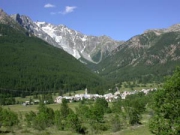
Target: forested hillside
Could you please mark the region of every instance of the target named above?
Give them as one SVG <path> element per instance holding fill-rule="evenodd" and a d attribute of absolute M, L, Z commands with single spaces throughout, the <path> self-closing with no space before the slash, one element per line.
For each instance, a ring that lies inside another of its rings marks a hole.
<path fill-rule="evenodd" d="M 111 79 L 117 81 L 138 81 L 141 83 L 146 83 L 154 81 L 158 82 L 162 82 L 164 78 L 164 76 L 169 75 L 171 75 L 176 66 L 180 65 L 180 32 L 173 32 L 173 31 L 165 33 L 160 33 L 160 34 L 153 31 L 149 31 L 141 35 L 135 36 L 130 39 L 120 46 L 110 55 L 100 63 L 95 68 L 100 74 L 101 75 L 109 79 Z"/>
<path fill-rule="evenodd" d="M 30 93 L 37 92 L 41 93 L 47 91 L 56 91 L 62 90 L 66 92 L 70 90 L 73 91 L 86 88 L 87 87 L 95 87 L 102 83 L 102 81 L 99 77 L 94 74 L 81 63 L 73 57 L 68 54 L 62 50 L 49 45 L 49 44 L 35 37 L 29 35 L 28 33 L 20 31 L 9 26 L 10 25 L 0 24 L 0 88 L 1 92 L 10 92 L 17 96 L 24 94 L 29 95 Z M 6 91 L 9 89 L 11 91 Z M 12 91 L 17 90 L 19 91 Z"/>

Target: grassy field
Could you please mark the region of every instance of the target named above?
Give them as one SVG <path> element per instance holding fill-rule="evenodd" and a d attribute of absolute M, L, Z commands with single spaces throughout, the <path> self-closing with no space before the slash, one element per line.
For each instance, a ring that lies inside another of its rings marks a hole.
<path fill-rule="evenodd" d="M 32 105 L 24 106 L 19 104 L 17 105 L 11 105 L 3 106 L 3 108 L 9 108 L 10 110 L 14 110 L 12 111 L 19 113 L 17 112 L 25 113 L 31 111 L 35 111 L 36 113 L 38 106 L 39 105 Z M 57 110 L 60 109 L 60 104 L 48 104 L 47 107 L 49 107 L 53 109 L 53 110 Z M 68 105 L 71 109 L 75 110 L 75 108 L 80 104 L 77 102 L 73 102 L 75 103 L 68 103 Z"/>
<path fill-rule="evenodd" d="M 123 130 L 115 133 L 111 133 L 108 135 L 154 135 L 152 134 L 151 134 L 149 130 L 148 129 L 148 125 L 142 125 L 142 126 L 127 128 L 129 129 Z"/>
<path fill-rule="evenodd" d="M 33 98 L 33 96 L 26 96 L 25 98 L 17 97 L 14 99 L 17 101 L 19 101 L 19 103 L 26 102 L 24 101 L 29 101 L 31 97 L 32 100 Z M 76 94 L 83 94 L 86 92 L 83 90 L 79 90 L 77 91 L 63 94 L 63 96 L 69 96 L 70 93 L 72 97 L 73 96 Z M 59 96 L 58 93 L 54 93 L 56 94 L 52 94 L 53 99 L 54 99 Z M 39 95 L 37 96 L 41 96 L 43 95 Z"/>
<path fill-rule="evenodd" d="M 30 128 L 28 128 L 25 126 L 23 120 L 21 124 L 23 126 L 18 126 L 13 129 L 13 132 L 9 133 L 4 133 L 4 134 L 0 132 L 0 134 L 5 135 L 73 135 L 71 134 L 76 135 L 76 133 L 72 133 L 71 131 L 60 131 L 56 129 L 58 128 L 54 127 L 48 128 L 46 130 L 40 131 Z M 37 112 L 38 105 L 30 105 L 26 106 L 20 105 L 9 105 L 5 106 L 1 106 L 4 108 L 9 109 L 19 114 L 23 114 L 21 115 L 24 116 L 26 112 L 27 113 L 31 111 Z M 53 109 L 54 110 L 59 110 L 60 108 L 60 104 L 48 104 L 47 107 L 49 107 Z M 68 105 L 71 109 L 75 110 L 75 108 L 80 104 L 77 102 L 73 102 L 75 103 L 68 103 Z M 0 127 L 0 131 L 7 131 L 7 128 Z M 9 129 L 8 130 L 9 132 Z"/>
<path fill-rule="evenodd" d="M 25 126 L 26 125 L 21 123 L 21 126 L 17 126 L 17 127 L 13 129 L 14 132 L 4 134 L 0 132 L 0 134 L 7 135 L 78 135 L 75 133 L 70 132 L 72 131 L 60 131 L 55 127 L 47 128 L 47 129 L 43 131 L 39 131 L 31 128 L 28 128 Z M 104 132 L 102 132 L 98 135 L 142 135 L 152 135 L 148 129 L 148 125 L 149 115 L 143 115 L 142 124 L 143 125 L 137 126 L 128 127 L 117 132 L 113 132 L 109 130 Z M 13 105 L 3 106 L 3 108 L 8 108 L 19 114 L 22 114 L 23 117 L 25 113 L 32 111 L 37 112 L 38 105 L 32 105 L 24 106 L 21 104 L 16 104 L 18 105 Z M 79 102 L 74 102 L 72 103 L 68 103 L 68 106 L 74 111 L 77 106 L 78 108 Z M 59 110 L 60 108 L 60 104 L 48 104 L 47 107 L 49 107 L 53 109 L 54 110 Z M 30 99 L 30 96 L 25 97 L 27 98 L 21 98 L 17 97 L 16 100 L 24 102 Z M 83 90 L 76 92 L 76 94 L 79 94 L 84 92 L 84 90 Z M 2 128 L 4 127 L 1 127 L 0 131 L 5 131 L 7 130 Z M 112 103 L 109 103 L 109 106 L 112 106 Z M 55 98 L 56 96 L 52 97 Z M 142 89 L 142 88 L 143 87 L 139 88 Z"/>
<path fill-rule="evenodd" d="M 21 129 L 17 128 L 13 129 L 13 132 L 7 133 L 0 133 L 2 135 L 80 135 L 70 131 L 60 131 L 55 128 L 56 127 L 50 127 L 52 128 L 48 128 L 45 130 L 41 131 L 35 130 L 31 128 L 25 128 Z"/>
<path fill-rule="evenodd" d="M 160 84 L 153 83 L 141 84 L 135 84 L 135 86 L 130 88 L 130 86 L 126 83 L 128 82 L 123 82 L 121 88 L 120 89 L 121 93 L 123 91 L 130 91 L 137 90 L 138 91 L 144 89 L 159 88 L 161 88 L 163 84 L 162 83 Z M 133 83 L 132 81 L 131 84 Z"/>
<path fill-rule="evenodd" d="M 2 135 L 79 135 L 79 134 L 69 131 L 61 131 L 57 130 L 54 126 L 54 128 L 49 128 L 43 131 L 38 131 L 30 128 L 18 129 L 14 129 L 14 132 L 12 133 L 6 133 L 2 134 L 0 133 Z M 141 126 L 133 127 L 123 130 L 122 130 L 118 132 L 108 132 L 97 134 L 100 135 L 152 135 L 148 129 L 148 125 L 143 125 Z"/>
<path fill-rule="evenodd" d="M 35 130 L 31 128 L 27 128 L 24 124 L 24 126 L 17 127 L 14 129 L 12 130 L 15 132 L 3 134 L 4 135 L 78 135 L 77 133 L 73 133 L 70 131 L 60 131 L 55 127 L 47 128 L 46 130 L 42 131 Z M 98 135 L 152 135 L 148 129 L 148 124 L 149 115 L 143 115 L 143 118 L 141 122 L 143 123 L 143 124 L 139 126 L 135 126 L 129 127 L 120 131 L 116 132 L 108 131 L 102 132 Z M 8 108 L 18 113 L 21 113 L 22 115 L 30 111 L 35 111 L 36 113 L 38 105 L 31 105 L 27 106 L 19 105 L 10 105 L 8 106 L 3 106 L 4 108 Z M 60 108 L 60 104 L 49 104 L 47 106 L 55 110 L 61 109 Z M 75 103 L 68 103 L 68 105 L 71 109 L 75 110 L 75 108 L 80 104 L 77 102 L 73 102 Z M 1 130 L 3 131 L 2 127 Z M 5 128 L 4 130 L 6 130 Z"/>

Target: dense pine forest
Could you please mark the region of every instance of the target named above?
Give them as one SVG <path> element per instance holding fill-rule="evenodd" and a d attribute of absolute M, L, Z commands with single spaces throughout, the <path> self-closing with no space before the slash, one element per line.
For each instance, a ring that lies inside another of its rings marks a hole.
<path fill-rule="evenodd" d="M 23 96 L 32 94 L 33 92 L 37 94 L 47 92 L 57 92 L 61 91 L 63 92 L 74 91 L 88 87 L 94 88 L 99 85 L 103 83 L 102 79 L 93 73 L 87 68 L 77 60 L 73 57 L 65 52 L 61 49 L 56 48 L 41 40 L 24 31 L 20 31 L 13 28 L 11 26 L 0 24 L 0 69 L 0 89 L 1 93 L 10 93 L 14 96 Z"/>

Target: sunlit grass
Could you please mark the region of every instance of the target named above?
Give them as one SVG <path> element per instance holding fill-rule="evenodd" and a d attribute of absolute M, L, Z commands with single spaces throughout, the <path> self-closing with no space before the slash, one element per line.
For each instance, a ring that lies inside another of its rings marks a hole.
<path fill-rule="evenodd" d="M 113 135 L 119 135 L 117 134 L 126 135 L 152 135 L 148 128 L 148 125 L 141 125 L 143 126 L 136 127 L 132 127 L 126 130 L 120 131 L 120 132 L 116 134 L 116 133 Z"/>
<path fill-rule="evenodd" d="M 38 105 L 30 105 L 24 106 L 19 104 L 17 105 L 7 105 L 2 107 L 4 108 L 8 108 L 13 111 L 16 112 L 27 113 L 25 112 L 35 111 L 35 113 L 38 109 Z M 59 110 L 60 108 L 60 104 L 47 104 L 47 107 L 49 107 L 53 109 L 54 110 Z M 68 105 L 72 110 L 76 110 L 75 109 L 79 104 L 79 102 L 75 102 L 71 103 L 68 103 Z"/>
<path fill-rule="evenodd" d="M 121 91 L 132 91 L 136 90 L 139 91 L 143 89 L 159 88 L 161 88 L 163 84 L 162 83 L 158 84 L 154 83 L 140 84 L 136 84 L 135 86 L 130 88 L 127 83 L 128 82 L 123 82 L 121 87 L 120 90 Z M 132 84 L 133 84 L 133 82 L 129 82 Z"/>

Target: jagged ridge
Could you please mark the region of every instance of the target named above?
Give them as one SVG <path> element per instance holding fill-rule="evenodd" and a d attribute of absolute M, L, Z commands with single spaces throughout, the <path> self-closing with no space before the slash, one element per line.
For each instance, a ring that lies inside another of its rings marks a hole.
<path fill-rule="evenodd" d="M 178 24 L 167 29 L 153 30 L 149 30 L 144 33 L 140 35 L 135 36 L 130 39 L 117 48 L 105 59 L 101 62 L 95 70 L 99 70 L 97 72 L 101 75 L 106 77 L 107 78 L 115 79 L 117 81 L 124 80 L 128 81 L 137 80 L 145 82 L 156 80 L 157 81 L 162 81 L 164 76 L 172 73 L 176 66 L 180 65 L 180 25 Z"/>
<path fill-rule="evenodd" d="M 98 63 L 108 54 L 118 46 L 123 43 L 121 42 L 123 41 L 116 41 L 106 36 L 102 36 L 98 37 L 94 36 L 88 36 L 74 30 L 70 29 L 64 25 L 54 25 L 49 23 L 43 22 L 33 22 L 29 17 L 22 15 L 17 14 L 10 16 L 16 21 L 27 30 L 32 33 L 36 36 L 46 41 L 52 45 L 63 49 L 70 54 L 76 58 L 79 59 L 82 57 L 87 60 L 94 63 Z"/>

